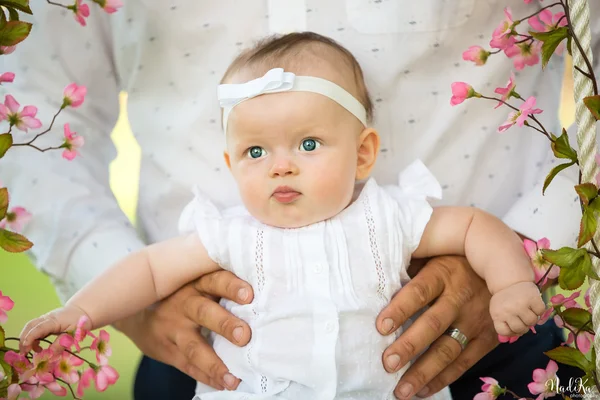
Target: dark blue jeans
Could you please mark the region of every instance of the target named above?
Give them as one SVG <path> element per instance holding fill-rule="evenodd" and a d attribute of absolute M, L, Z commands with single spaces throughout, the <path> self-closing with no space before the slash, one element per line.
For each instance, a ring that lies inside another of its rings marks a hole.
<path fill-rule="evenodd" d="M 551 320 L 544 325 L 537 327 L 537 334 L 528 333 L 512 344 L 501 344 L 481 360 L 450 387 L 454 400 L 471 400 L 477 393 L 481 392 L 482 383 L 478 377 L 493 377 L 503 386 L 507 387 L 519 395 L 524 397 L 531 396 L 526 386 L 532 379 L 532 371 L 537 368 L 545 368 L 549 360 L 542 352 L 558 347 L 563 340 L 562 332 Z M 144 357 L 141 362 L 137 374 L 134 387 L 134 396 L 136 400 L 158 399 L 181 400 L 190 400 L 194 397 L 195 381 L 191 378 L 172 367 Z M 583 376 L 580 369 L 560 364 L 558 374 L 561 382 L 568 383 L 568 379 Z M 504 399 L 513 399 L 508 396 Z"/>

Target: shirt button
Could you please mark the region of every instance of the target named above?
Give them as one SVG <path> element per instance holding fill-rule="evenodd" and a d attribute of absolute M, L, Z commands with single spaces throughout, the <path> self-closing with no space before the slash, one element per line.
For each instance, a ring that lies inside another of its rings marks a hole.
<path fill-rule="evenodd" d="M 333 322 L 329 322 L 325 325 L 325 329 L 327 333 L 330 333 L 334 331 L 335 329 L 335 325 L 337 325 Z"/>
<path fill-rule="evenodd" d="M 319 263 L 317 263 L 314 267 L 314 272 L 318 274 L 320 274 L 323 270 L 323 265 Z"/>

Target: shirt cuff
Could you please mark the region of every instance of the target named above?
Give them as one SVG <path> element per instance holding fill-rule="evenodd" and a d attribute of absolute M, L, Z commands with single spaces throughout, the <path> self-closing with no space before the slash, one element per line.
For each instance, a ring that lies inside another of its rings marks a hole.
<path fill-rule="evenodd" d="M 549 238 L 553 250 L 565 246 L 572 247 L 576 245 L 581 217 L 581 210 L 578 196 L 574 189 L 575 183 L 567 178 L 557 175 L 547 189 L 545 195 L 542 195 L 542 183 L 535 186 L 532 190 L 521 197 L 504 216 L 502 220 L 515 231 L 526 237 L 536 241 L 544 237 Z"/>
<path fill-rule="evenodd" d="M 116 262 L 133 252 L 145 246 L 132 227 L 128 228 L 113 226 L 106 226 L 95 230 L 85 237 L 77 246 L 70 257 L 64 277 L 53 279 L 59 298 L 64 303 L 82 287 Z"/>

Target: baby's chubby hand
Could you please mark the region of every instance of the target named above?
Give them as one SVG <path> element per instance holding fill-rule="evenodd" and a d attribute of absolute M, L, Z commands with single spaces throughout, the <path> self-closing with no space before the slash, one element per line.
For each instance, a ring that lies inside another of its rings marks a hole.
<path fill-rule="evenodd" d="M 544 312 L 546 307 L 537 286 L 532 282 L 521 282 L 512 285 L 501 290 L 492 296 L 490 303 L 490 313 L 497 333 L 504 336 L 519 336 L 527 332 L 530 326 L 534 326 L 538 322 L 539 318 Z"/>
<path fill-rule="evenodd" d="M 81 308 L 71 305 L 66 305 L 65 307 L 59 308 L 32 320 L 27 323 L 21 332 L 19 348 L 22 354 L 29 352 L 36 341 L 44 338 L 52 334 L 59 334 L 68 331 L 75 331 L 78 323 L 81 317 L 86 317 L 88 321 L 84 324 L 83 328 L 87 330 L 91 330 L 91 322 L 88 316 Z"/>

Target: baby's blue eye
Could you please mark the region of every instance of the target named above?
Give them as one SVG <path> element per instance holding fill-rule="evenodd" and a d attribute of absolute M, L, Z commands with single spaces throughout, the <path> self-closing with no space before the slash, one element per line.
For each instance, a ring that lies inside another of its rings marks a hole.
<path fill-rule="evenodd" d="M 301 144 L 301 150 L 311 152 L 309 151 L 314 151 L 315 149 L 320 147 L 320 143 L 313 139 L 304 139 Z"/>
<path fill-rule="evenodd" d="M 253 146 L 247 151 L 247 155 L 251 158 L 256 159 L 266 155 L 266 151 L 261 147 L 257 146 Z"/>

